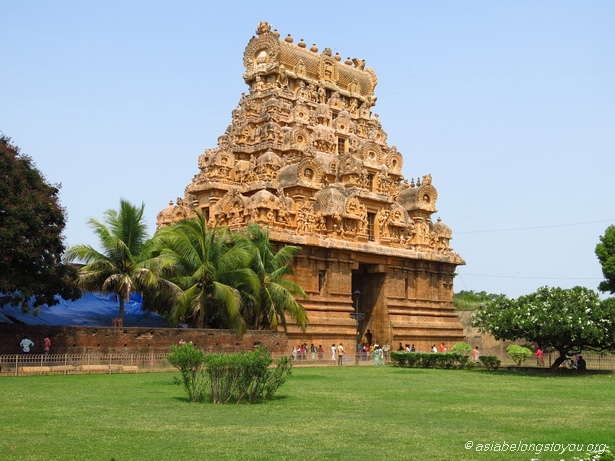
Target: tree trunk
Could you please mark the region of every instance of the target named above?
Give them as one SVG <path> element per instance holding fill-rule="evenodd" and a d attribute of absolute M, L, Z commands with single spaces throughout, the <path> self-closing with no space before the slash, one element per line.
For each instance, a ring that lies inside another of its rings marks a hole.
<path fill-rule="evenodd" d="M 119 296 L 119 316 L 122 327 L 124 323 L 124 315 L 125 309 L 124 302 L 125 304 L 124 298 L 123 296 Z"/>
<path fill-rule="evenodd" d="M 205 328 L 205 306 L 206 306 L 205 302 L 201 302 L 200 305 L 200 309 L 198 314 L 197 327 L 200 328 Z"/>
<path fill-rule="evenodd" d="M 559 366 L 567 360 L 567 356 L 565 352 L 563 352 L 559 351 L 560 355 L 555 360 L 551 367 L 552 370 L 556 370 Z"/>

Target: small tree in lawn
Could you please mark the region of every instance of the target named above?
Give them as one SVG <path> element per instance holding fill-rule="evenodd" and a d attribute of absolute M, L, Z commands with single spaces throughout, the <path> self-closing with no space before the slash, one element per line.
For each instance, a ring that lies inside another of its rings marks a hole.
<path fill-rule="evenodd" d="M 451 352 L 455 352 L 468 355 L 471 353 L 472 349 L 470 345 L 464 342 L 459 342 L 454 344 L 451 348 Z"/>
<path fill-rule="evenodd" d="M 506 350 L 507 354 L 516 364 L 520 366 L 524 361 L 533 355 L 531 350 L 525 347 L 514 344 L 509 346 L 508 346 Z"/>
<path fill-rule="evenodd" d="M 485 305 L 475 313 L 473 324 L 483 331 L 491 334 L 498 340 L 514 340 L 523 339 L 540 347 L 554 349 L 559 355 L 551 366 L 554 370 L 569 357 L 584 350 L 611 351 L 615 349 L 615 302 L 611 299 L 601 301 L 596 292 L 587 288 L 578 286 L 570 289 L 542 287 L 534 293 L 514 299 L 510 299 L 503 295 Z"/>

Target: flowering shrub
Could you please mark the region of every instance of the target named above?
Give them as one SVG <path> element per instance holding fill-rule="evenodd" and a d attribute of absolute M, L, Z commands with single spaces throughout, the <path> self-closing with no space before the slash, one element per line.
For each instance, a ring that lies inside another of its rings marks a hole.
<path fill-rule="evenodd" d="M 596 292 L 584 287 L 577 286 L 569 289 L 542 287 L 535 292 L 515 299 L 510 299 L 503 295 L 487 303 L 474 314 L 473 325 L 479 327 L 481 331 L 490 333 L 498 340 L 507 340 L 514 341 L 522 339 L 530 343 L 540 344 L 543 348 L 554 349 L 559 355 L 551 365 L 554 369 L 566 361 L 567 357 L 583 350 L 610 351 L 614 349 L 615 324 L 612 320 L 615 316 L 615 298 L 601 300 Z"/>

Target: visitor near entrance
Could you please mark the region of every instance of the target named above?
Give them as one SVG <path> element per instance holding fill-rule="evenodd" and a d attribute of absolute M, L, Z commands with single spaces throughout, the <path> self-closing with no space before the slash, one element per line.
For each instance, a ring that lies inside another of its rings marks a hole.
<path fill-rule="evenodd" d="M 323 360 L 324 356 L 324 350 L 321 344 L 320 346 L 319 344 L 317 352 L 318 354 L 318 360 Z"/>
<path fill-rule="evenodd" d="M 342 366 L 343 364 L 345 352 L 343 346 L 341 342 L 337 348 L 338 358 L 338 366 Z"/>

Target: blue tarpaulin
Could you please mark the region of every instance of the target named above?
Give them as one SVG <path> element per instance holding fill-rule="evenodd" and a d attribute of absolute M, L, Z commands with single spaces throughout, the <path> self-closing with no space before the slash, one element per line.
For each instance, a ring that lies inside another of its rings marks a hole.
<path fill-rule="evenodd" d="M 36 325 L 65 326 L 112 326 L 112 319 L 119 317 L 119 302 L 114 295 L 103 295 L 99 293 L 85 293 L 82 298 L 75 301 L 68 301 L 58 297 L 59 304 L 53 306 L 43 305 L 38 308 L 38 315 L 33 315 L 33 309 L 24 314 L 19 307 L 13 307 L 6 304 L 0 311 L 0 323 Z M 142 298 L 138 295 L 133 295 L 129 301 L 125 302 L 125 313 L 123 327 L 163 327 L 167 326 L 164 318 L 152 312 L 145 312 L 142 308 Z"/>

